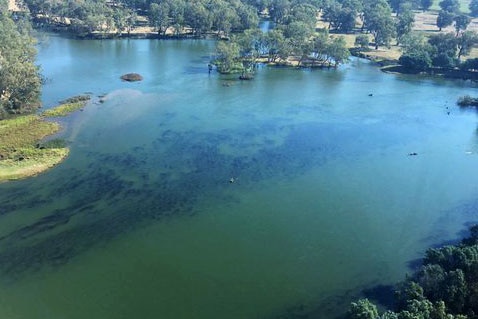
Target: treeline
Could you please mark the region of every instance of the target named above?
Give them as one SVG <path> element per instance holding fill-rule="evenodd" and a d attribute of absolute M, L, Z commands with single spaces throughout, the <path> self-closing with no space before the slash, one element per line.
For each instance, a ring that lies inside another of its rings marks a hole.
<path fill-rule="evenodd" d="M 24 0 L 33 16 L 40 25 L 61 25 L 66 27 L 71 31 L 78 34 L 95 32 L 114 33 L 130 32 L 133 28 L 139 24 L 152 27 L 161 35 L 171 28 L 177 33 L 184 33 L 187 27 L 194 35 L 200 36 L 207 32 L 214 31 L 220 33 L 227 34 L 232 31 L 239 32 L 249 28 L 257 26 L 259 20 L 256 8 L 244 1 L 235 0 L 231 1 L 219 0 L 196 0 L 192 1 L 180 0 L 156 0 L 148 1 L 120 0 L 116 1 L 102 0 L 65 1 L 47 0 Z M 144 17 L 145 21 L 137 18 Z"/>
<path fill-rule="evenodd" d="M 36 51 L 34 46 L 35 42 L 31 35 L 31 26 L 28 16 L 16 14 L 12 16 L 7 10 L 7 0 L 0 0 L 0 105 L 0 120 L 12 114 L 30 112 L 36 109 L 40 104 L 40 98 L 41 82 L 39 72 L 39 68 L 35 65 Z"/>
<path fill-rule="evenodd" d="M 462 57 L 470 54 L 471 49 L 478 44 L 478 33 L 466 30 L 471 21 L 471 17 L 461 12 L 460 11 L 460 5 L 458 0 L 444 0 L 439 3 L 441 10 L 438 15 L 437 22 L 437 27 L 442 28 L 454 25 L 455 33 L 440 33 L 432 35 L 427 38 L 420 34 L 413 33 L 409 33 L 404 36 L 402 41 L 403 53 L 399 61 L 401 65 L 410 70 L 423 71 L 432 68 L 446 68 L 450 69 L 458 67 L 465 71 L 478 69 L 478 59 L 469 59 L 464 62 L 460 61 Z M 474 0 L 470 2 L 469 8 L 472 15 L 478 16 L 478 0 Z"/>
<path fill-rule="evenodd" d="M 440 248 L 429 249 L 426 253 L 422 265 L 419 270 L 398 286 L 396 293 L 396 306 L 394 311 L 390 310 L 380 314 L 374 304 L 365 298 L 352 304 L 347 315 L 348 319 L 474 319 L 478 319 L 478 225 L 470 228 L 470 236 L 457 245 L 451 245 Z"/>

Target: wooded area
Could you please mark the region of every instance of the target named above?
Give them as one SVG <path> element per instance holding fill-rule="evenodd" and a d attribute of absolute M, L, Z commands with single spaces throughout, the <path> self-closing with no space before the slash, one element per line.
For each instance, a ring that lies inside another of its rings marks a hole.
<path fill-rule="evenodd" d="M 474 319 L 478 318 L 478 226 L 472 226 L 470 230 L 470 236 L 466 238 L 456 245 L 450 245 L 439 248 L 428 249 L 424 257 L 422 266 L 411 276 L 397 287 L 395 298 L 396 305 L 394 311 L 387 311 L 379 315 L 377 307 L 366 298 L 352 304 L 348 314 L 348 319 Z"/>
<path fill-rule="evenodd" d="M 116 0 L 25 0 L 18 4 L 22 11 L 9 14 L 2 10 L 2 29 L 6 31 L 0 37 L 2 72 L 1 94 L 2 114 L 32 110 L 38 103 L 40 84 L 38 69 L 34 64 L 35 52 L 30 32 L 30 20 L 36 28 L 60 31 L 83 37 L 104 37 L 127 36 L 145 28 L 158 37 L 196 37 L 213 36 L 219 39 L 213 62 L 220 73 L 241 72 L 251 72 L 257 62 L 303 66 L 336 66 L 347 61 L 350 52 L 359 55 L 383 47 L 390 47 L 393 40 L 401 49 L 400 65 L 409 72 L 429 71 L 435 73 L 435 69 L 453 69 L 458 67 L 466 71 L 478 69 L 478 59 L 462 60 L 478 42 L 477 32 L 466 30 L 473 16 L 478 16 L 478 0 L 471 0 L 465 14 L 458 0 L 444 0 L 439 2 L 440 11 L 437 16 L 436 27 L 440 29 L 453 25 L 455 31 L 451 33 L 442 32 L 428 33 L 412 31 L 417 12 L 429 10 L 434 2 L 430 0 L 210 0 Z M 273 29 L 263 33 L 258 27 L 260 19 L 266 19 L 274 23 Z M 350 44 L 350 34 L 354 36 L 355 42 Z M 6 0 L 2 0 L 2 6 L 6 8 Z"/>

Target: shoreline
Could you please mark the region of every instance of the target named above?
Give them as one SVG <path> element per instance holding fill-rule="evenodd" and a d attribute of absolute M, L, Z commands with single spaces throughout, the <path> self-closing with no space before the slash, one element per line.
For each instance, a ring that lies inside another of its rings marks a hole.
<path fill-rule="evenodd" d="M 83 108 L 87 103 L 89 99 L 74 97 L 51 109 L 49 109 L 39 114 L 33 114 L 21 115 L 0 121 L 0 183 L 18 180 L 36 176 L 56 166 L 62 162 L 68 157 L 70 150 L 64 141 L 60 138 L 44 141 L 63 130 L 59 122 L 53 119 L 68 115 Z"/>

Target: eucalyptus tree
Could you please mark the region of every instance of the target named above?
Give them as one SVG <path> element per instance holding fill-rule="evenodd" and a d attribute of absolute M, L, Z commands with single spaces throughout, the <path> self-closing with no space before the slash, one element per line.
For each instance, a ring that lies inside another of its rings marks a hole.
<path fill-rule="evenodd" d="M 454 18 L 455 24 L 456 36 L 458 36 L 460 32 L 461 31 L 466 30 L 471 21 L 471 18 L 467 15 L 463 14 L 459 14 L 461 15 L 456 15 Z"/>
<path fill-rule="evenodd" d="M 32 111 L 40 104 L 40 93 L 41 83 L 39 73 L 39 69 L 35 64 L 36 51 L 34 45 L 34 41 L 29 32 L 29 28 L 23 26 L 19 29 L 10 17 L 7 11 L 2 10 L 0 13 L 0 39 L 0 118 L 4 117 L 9 113 L 23 113 Z M 28 23 L 28 21 L 23 21 L 23 23 Z"/>
<path fill-rule="evenodd" d="M 279 23 L 283 23 L 290 13 L 291 7 L 291 2 L 288 0 L 272 0 L 269 6 L 269 12 L 271 17 L 274 22 Z"/>
<path fill-rule="evenodd" d="M 458 37 L 457 42 L 457 46 L 458 50 L 457 57 L 459 60 L 462 56 L 466 56 L 470 54 L 471 50 L 474 46 L 478 45 L 478 34 L 474 31 L 465 31 Z"/>
<path fill-rule="evenodd" d="M 433 4 L 434 0 L 420 0 L 420 5 L 422 10 L 425 11 L 429 10 L 430 8 Z"/>
<path fill-rule="evenodd" d="M 354 29 L 358 12 L 358 8 L 353 4 L 348 5 L 347 2 L 341 3 L 335 0 L 331 0 L 328 4 L 324 6 L 323 13 L 323 19 L 329 23 L 329 29 L 339 30 L 343 32 L 348 32 Z"/>
<path fill-rule="evenodd" d="M 237 69 L 238 60 L 240 57 L 240 47 L 237 42 L 231 41 L 219 41 L 216 46 L 216 63 L 219 72 L 224 73 L 228 73 L 232 72 L 236 67 Z"/>
<path fill-rule="evenodd" d="M 405 35 L 411 32 L 415 19 L 415 15 L 412 9 L 411 4 L 406 4 L 408 5 L 403 5 L 401 10 L 398 16 L 396 24 L 396 34 L 397 44 L 398 46 L 400 42 L 404 35 Z"/>
<path fill-rule="evenodd" d="M 454 19 L 455 15 L 454 13 L 445 10 L 441 10 L 438 15 L 436 24 L 439 29 L 439 31 L 442 31 L 442 28 L 445 28 L 453 24 Z"/>
<path fill-rule="evenodd" d="M 471 16 L 476 17 L 478 17 L 478 0 L 471 0 L 469 4 L 469 8 Z"/>
<path fill-rule="evenodd" d="M 287 57 L 291 51 L 289 44 L 284 36 L 282 29 L 273 29 L 265 34 L 264 41 L 267 48 L 268 62 L 276 62 L 279 58 L 283 57 Z"/>
<path fill-rule="evenodd" d="M 158 3 L 154 2 L 155 3 L 151 3 L 148 12 L 149 21 L 152 26 L 156 29 L 159 35 L 164 34 L 169 26 L 169 6 L 166 2 L 162 2 Z"/>
<path fill-rule="evenodd" d="M 443 0 L 439 2 L 439 6 L 440 6 L 442 10 L 450 12 L 458 12 L 460 8 L 460 5 L 459 0 Z"/>
<path fill-rule="evenodd" d="M 376 49 L 382 45 L 388 46 L 391 40 L 395 34 L 395 23 L 391 15 L 392 14 L 391 9 L 387 2 L 384 0 L 377 0 L 369 3 L 364 13 L 365 27 L 372 35 L 374 39 Z"/>
<path fill-rule="evenodd" d="M 193 30 L 193 32 L 196 36 L 200 36 L 211 29 L 213 23 L 212 18 L 210 11 L 206 8 L 206 4 L 201 1 L 195 1 L 193 2 L 187 2 L 184 15 L 185 19 L 185 24 L 190 26 Z"/>

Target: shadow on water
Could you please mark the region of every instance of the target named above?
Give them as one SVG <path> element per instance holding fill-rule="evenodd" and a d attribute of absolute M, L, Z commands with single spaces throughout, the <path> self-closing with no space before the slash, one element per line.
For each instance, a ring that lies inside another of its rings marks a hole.
<path fill-rule="evenodd" d="M 360 155 L 367 146 L 356 142 L 354 132 L 356 128 L 340 128 L 312 123 L 287 128 L 289 133 L 280 144 L 255 143 L 250 151 L 243 150 L 251 147 L 251 139 L 262 135 L 264 127 L 273 134 L 283 130 L 282 126 L 270 123 L 257 129 L 227 130 L 211 133 L 165 131 L 147 147 L 136 146 L 126 153 L 108 154 L 92 151 L 86 154 L 90 162 L 85 169 L 73 169 L 68 177 L 57 180 L 44 197 L 39 198 L 32 192 L 25 192 L 18 188 L 6 188 L 0 198 L 1 214 L 15 213 L 25 207 L 40 208 L 44 202 L 52 203 L 61 198 L 68 198 L 68 205 L 54 210 L 46 216 L 40 216 L 34 221 L 20 227 L 0 237 L 0 273 L 8 282 L 17 279 L 29 272 L 40 270 L 44 267 L 57 267 L 98 244 L 110 240 L 147 222 L 175 215 L 190 215 L 195 213 L 194 207 L 198 200 L 207 196 L 229 201 L 235 198 L 222 198 L 224 185 L 228 185 L 230 176 L 239 176 L 242 186 L 252 185 L 256 182 L 270 178 L 291 178 L 305 173 L 312 168 L 322 165 L 331 158 L 340 156 L 340 148 L 335 141 L 339 140 L 347 144 L 348 156 Z M 227 146 L 234 151 L 226 154 L 220 150 L 221 146 Z M 382 147 L 394 144 L 384 138 Z"/>

